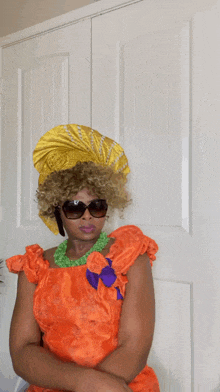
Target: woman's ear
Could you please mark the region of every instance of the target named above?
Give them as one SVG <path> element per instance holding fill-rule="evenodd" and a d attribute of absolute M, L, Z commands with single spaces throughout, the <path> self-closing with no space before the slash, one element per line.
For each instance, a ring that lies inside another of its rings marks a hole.
<path fill-rule="evenodd" d="M 65 233 L 62 220 L 60 215 L 59 208 L 57 207 L 55 207 L 55 209 L 54 213 L 58 227 L 60 235 L 64 237 L 65 235 Z"/>

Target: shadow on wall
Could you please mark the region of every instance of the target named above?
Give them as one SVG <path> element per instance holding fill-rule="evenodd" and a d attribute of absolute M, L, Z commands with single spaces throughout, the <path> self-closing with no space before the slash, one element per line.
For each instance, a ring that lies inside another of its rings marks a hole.
<path fill-rule="evenodd" d="M 159 383 L 160 388 L 160 392 L 181 392 L 185 391 L 184 385 L 181 385 L 179 380 L 175 379 L 169 372 L 162 364 L 159 359 L 154 352 L 153 348 L 151 351 L 147 362 L 148 366 L 153 368 L 157 376 Z"/>
<path fill-rule="evenodd" d="M 3 268 L 3 261 L 5 260 L 1 259 L 0 260 L 0 269 Z M 2 283 L 4 282 L 0 280 L 0 283 Z M 1 278 L 1 273 L 0 276 Z"/>
<path fill-rule="evenodd" d="M 175 379 L 172 374 L 170 374 L 168 369 L 167 369 L 163 366 L 154 352 L 154 350 L 151 350 L 150 354 L 149 359 L 147 362 L 148 366 L 152 367 L 154 370 L 157 376 L 159 382 L 160 388 L 160 392 L 182 392 L 186 391 L 186 386 L 183 385 L 180 380 Z M 216 386 L 215 387 L 216 383 L 210 383 L 210 382 L 205 385 L 203 384 L 197 385 L 197 387 L 194 387 L 193 391 L 198 392 L 220 392 L 220 383 Z M 219 379 L 220 380 L 220 376 Z"/>
<path fill-rule="evenodd" d="M 21 378 L 19 377 L 16 384 L 15 388 L 13 392 L 26 392 L 26 391 L 30 384 L 29 384 Z"/>

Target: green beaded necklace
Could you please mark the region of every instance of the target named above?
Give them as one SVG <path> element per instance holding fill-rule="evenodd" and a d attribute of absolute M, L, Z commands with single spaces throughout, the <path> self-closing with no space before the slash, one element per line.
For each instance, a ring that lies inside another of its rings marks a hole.
<path fill-rule="evenodd" d="M 84 255 L 80 258 L 76 260 L 71 260 L 66 256 L 67 242 L 69 240 L 66 240 L 59 245 L 56 250 L 54 254 L 54 259 L 56 264 L 62 268 L 67 267 L 77 266 L 81 265 L 86 264 L 87 260 L 87 258 L 93 251 L 101 252 L 108 243 L 110 239 L 109 237 L 108 239 L 106 232 L 102 232 L 99 237 L 97 241 L 91 249 Z"/>

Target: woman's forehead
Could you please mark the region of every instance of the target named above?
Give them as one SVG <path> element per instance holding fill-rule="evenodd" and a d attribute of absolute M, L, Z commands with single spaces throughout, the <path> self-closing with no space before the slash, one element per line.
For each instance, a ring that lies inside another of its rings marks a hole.
<path fill-rule="evenodd" d="M 88 189 L 87 188 L 83 188 L 85 189 L 80 190 L 77 194 L 71 197 L 71 200 L 75 200 L 88 201 L 93 200 L 98 198 L 96 194 Z"/>

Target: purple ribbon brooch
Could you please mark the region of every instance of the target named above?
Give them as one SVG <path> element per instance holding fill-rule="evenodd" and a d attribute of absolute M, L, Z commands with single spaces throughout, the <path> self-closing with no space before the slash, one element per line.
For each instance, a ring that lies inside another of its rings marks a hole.
<path fill-rule="evenodd" d="M 102 270 L 100 274 L 99 274 L 92 272 L 88 269 L 87 269 L 86 273 L 86 277 L 91 286 L 97 290 L 99 280 L 100 278 L 106 287 L 111 287 L 114 283 L 117 278 L 117 277 L 114 270 L 111 266 L 112 266 L 112 260 L 108 258 L 105 259 L 109 262 L 109 266 L 105 266 Z M 118 287 L 114 287 L 117 291 L 117 300 L 122 299 L 123 299 L 123 296 L 122 296 Z"/>

